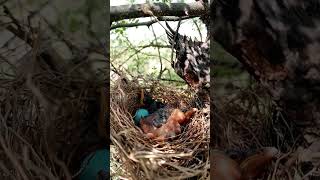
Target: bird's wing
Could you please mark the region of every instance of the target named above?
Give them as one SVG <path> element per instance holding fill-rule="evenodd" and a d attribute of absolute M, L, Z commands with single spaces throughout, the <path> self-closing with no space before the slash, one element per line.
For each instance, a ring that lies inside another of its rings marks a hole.
<path fill-rule="evenodd" d="M 172 66 L 177 74 L 183 79 L 192 87 L 197 89 L 204 87 L 210 87 L 210 60 L 209 53 L 210 41 L 206 42 L 202 42 L 193 40 L 187 36 L 183 36 L 176 32 L 166 23 L 168 30 L 166 30 L 166 34 L 170 43 L 174 48 L 176 52 L 176 61 L 172 62 Z"/>

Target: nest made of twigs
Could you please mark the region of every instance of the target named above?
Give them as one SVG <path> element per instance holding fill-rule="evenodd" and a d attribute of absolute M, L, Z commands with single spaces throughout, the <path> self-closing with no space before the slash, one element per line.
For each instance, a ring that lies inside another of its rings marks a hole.
<path fill-rule="evenodd" d="M 260 148 L 270 146 L 275 147 L 281 152 L 281 156 L 271 164 L 267 166 L 266 170 L 260 179 L 284 180 L 291 179 L 319 179 L 319 167 L 313 166 L 312 163 L 315 164 L 316 158 L 312 159 L 312 155 L 311 151 L 306 143 L 302 141 L 300 133 L 296 128 L 294 122 L 284 117 L 279 108 L 268 93 L 267 90 L 260 85 L 253 85 L 249 87 L 237 89 L 231 96 L 221 97 L 215 97 L 213 113 L 214 124 L 213 129 L 212 145 L 211 149 L 219 149 L 224 151 L 229 150 L 236 152 L 242 152 L 247 155 Z M 247 158 L 240 153 L 233 157 L 237 160 Z M 304 157 L 309 156 L 308 159 Z"/>
<path fill-rule="evenodd" d="M 39 73 L 34 72 L 29 76 L 17 76 L 11 79 L 2 76 L 0 90 L 0 126 L 1 130 L 0 135 L 0 179 L 70 179 L 75 178 L 79 168 L 80 161 L 84 156 L 95 148 L 100 142 L 97 132 L 97 119 L 99 115 L 100 88 L 105 86 L 103 82 L 90 80 L 86 79 L 81 76 L 76 76 L 66 75 L 62 73 L 53 72 L 47 69 L 41 69 Z"/>
<path fill-rule="evenodd" d="M 210 135 L 209 130 L 210 128 L 209 107 L 204 108 L 199 110 L 181 134 L 176 138 L 170 141 L 159 143 L 146 137 L 140 128 L 134 125 L 133 114 L 136 110 L 135 105 L 138 102 L 140 89 L 153 89 L 151 93 L 155 100 L 162 100 L 166 105 L 177 106 L 183 104 L 188 107 L 194 106 L 192 102 L 193 94 L 187 91 L 180 91 L 172 87 L 159 84 L 151 85 L 153 87 L 141 87 L 135 83 L 119 81 L 111 89 L 111 110 L 110 108 L 111 140 L 119 154 L 120 160 L 127 174 L 127 178 L 134 179 L 184 179 L 194 177 L 201 179 L 207 179 L 209 176 L 209 149 Z"/>

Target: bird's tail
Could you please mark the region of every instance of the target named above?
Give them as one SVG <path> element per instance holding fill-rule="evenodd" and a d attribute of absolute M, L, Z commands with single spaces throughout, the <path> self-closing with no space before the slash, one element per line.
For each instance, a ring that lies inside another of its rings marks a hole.
<path fill-rule="evenodd" d="M 175 43 L 177 42 L 178 36 L 182 36 L 177 32 L 176 32 L 171 28 L 167 22 L 165 22 L 168 29 L 169 30 L 165 30 L 170 44 L 176 46 Z M 175 46 L 174 48 L 176 48 Z"/>
<path fill-rule="evenodd" d="M 165 22 L 168 29 L 165 30 L 170 44 L 173 45 L 175 50 L 183 49 L 182 48 L 182 47 L 187 48 L 196 47 L 194 46 L 199 46 L 203 43 L 196 39 L 192 40 L 191 38 L 184 35 L 184 36 L 178 33 L 179 25 L 178 26 L 177 31 L 173 30 L 169 25 L 167 22 Z"/>

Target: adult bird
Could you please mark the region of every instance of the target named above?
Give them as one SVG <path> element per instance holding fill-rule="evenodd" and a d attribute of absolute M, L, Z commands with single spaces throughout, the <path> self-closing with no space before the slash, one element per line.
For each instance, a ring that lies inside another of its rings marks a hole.
<path fill-rule="evenodd" d="M 184 35 L 184 36 L 180 35 L 179 33 L 175 31 L 166 23 L 168 30 L 165 31 L 167 35 L 170 43 L 173 47 L 176 52 L 176 60 L 173 60 L 171 65 L 175 71 L 181 78 L 185 80 L 188 85 L 198 93 L 203 101 L 208 101 L 209 97 L 210 81 L 210 57 L 209 53 L 210 47 L 210 41 L 207 37 L 207 40 L 203 42 L 197 41 L 190 38 Z"/>

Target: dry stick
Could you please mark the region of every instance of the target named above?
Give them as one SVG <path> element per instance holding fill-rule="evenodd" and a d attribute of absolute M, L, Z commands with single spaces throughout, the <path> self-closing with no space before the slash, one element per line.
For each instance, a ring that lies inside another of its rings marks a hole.
<path fill-rule="evenodd" d="M 277 171 L 277 168 L 281 160 L 290 155 L 291 153 L 291 151 L 289 151 L 289 152 L 283 155 L 278 159 L 277 160 L 275 164 L 275 166 L 272 176 L 272 180 L 275 180 L 275 176 Z"/>
<path fill-rule="evenodd" d="M 166 153 L 160 154 L 153 154 L 149 152 L 144 152 L 142 151 L 138 153 L 135 153 L 135 157 L 141 159 L 145 159 L 156 158 L 154 159 L 163 158 L 167 158 L 174 157 L 178 158 L 183 157 L 192 157 L 193 153 L 192 152 L 190 153 L 172 153 L 164 154 Z M 141 153 L 141 155 L 138 154 Z M 146 154 L 143 154 L 144 153 Z"/>
<path fill-rule="evenodd" d="M 3 10 L 4 10 L 3 12 L 12 20 L 12 24 L 13 22 L 17 27 L 19 31 L 24 31 L 24 30 L 20 24 L 20 23 L 13 15 L 9 10 L 7 6 L 5 5 L 3 5 Z"/>
<path fill-rule="evenodd" d="M 71 180 L 72 178 L 72 177 L 67 167 L 63 161 L 58 159 L 57 156 L 53 155 L 53 159 L 55 163 L 61 167 L 65 174 L 67 180 Z"/>
<path fill-rule="evenodd" d="M 18 171 L 24 180 L 28 180 L 28 178 L 23 169 L 20 163 L 15 157 L 15 156 L 8 148 L 5 144 L 2 134 L 0 137 L 0 144 L 4 150 L 4 152 L 7 156 L 13 165 Z"/>
<path fill-rule="evenodd" d="M 146 26 L 148 27 L 155 23 L 157 23 L 159 21 L 178 21 L 180 20 L 179 17 L 163 16 L 162 16 L 152 20 L 151 21 L 135 23 L 125 24 L 116 24 L 112 26 L 111 26 L 110 30 L 112 30 L 118 28 L 125 27 L 129 28 L 131 27 Z M 183 20 L 190 19 L 198 16 L 182 16 L 181 19 Z"/>
<path fill-rule="evenodd" d="M 171 56 L 171 62 L 173 62 L 173 52 L 174 46 L 178 36 L 178 31 L 180 27 L 182 18 L 180 17 L 179 16 L 179 20 L 178 24 L 174 38 L 174 42 L 171 47 L 172 51 Z M 154 16 L 154 15 L 150 9 L 145 8 L 143 9 L 142 9 L 145 14 L 147 14 L 151 15 L 151 17 L 155 18 L 156 21 L 166 30 L 166 29 L 160 22 L 156 16 Z M 166 19 L 165 22 L 167 23 Z"/>
<path fill-rule="evenodd" d="M 62 30 L 52 24 L 44 17 L 40 15 L 40 16 L 43 20 L 48 26 L 57 37 L 63 41 L 72 52 L 74 55 L 77 52 L 81 51 L 80 50 L 72 41 L 72 39 L 67 39 L 65 36 L 65 35 Z"/>
<path fill-rule="evenodd" d="M 140 48 L 157 47 L 164 48 L 171 48 L 171 46 L 167 45 L 155 44 L 151 43 L 147 45 L 137 46 Z"/>
<path fill-rule="evenodd" d="M 307 177 L 313 174 L 313 172 L 315 172 L 317 168 L 318 167 L 315 167 L 306 174 L 302 177 L 302 180 L 306 179 Z"/>
<path fill-rule="evenodd" d="M 196 27 L 198 32 L 199 32 L 201 42 L 202 40 L 202 34 L 199 26 L 195 19 L 192 19 L 194 24 L 195 24 Z"/>
<path fill-rule="evenodd" d="M 115 139 L 117 138 L 114 138 L 111 134 L 111 139 L 113 142 L 114 143 L 115 143 L 126 156 L 127 158 L 132 160 L 136 162 L 138 162 L 138 160 L 129 155 L 123 148 L 120 143 Z"/>
<path fill-rule="evenodd" d="M 158 77 L 158 79 L 161 79 L 162 74 L 164 71 L 163 70 L 162 57 L 161 59 L 160 47 L 157 47 L 158 54 L 160 63 L 160 71 Z M 156 44 L 158 44 L 157 37 L 154 30 L 153 26 L 151 26 L 152 31 L 155 39 Z"/>
<path fill-rule="evenodd" d="M 187 15 L 192 16 L 199 16 L 205 13 L 205 8 L 201 2 L 195 2 L 193 3 L 172 3 L 169 5 L 162 3 L 152 3 L 138 4 L 119 6 L 112 6 L 111 12 L 110 13 L 112 22 L 118 21 L 124 19 L 128 19 L 142 17 L 147 17 L 151 15 L 146 12 L 152 10 L 153 14 L 159 16 L 166 14 L 168 16 L 183 16 Z"/>
<path fill-rule="evenodd" d="M 251 129 L 246 126 L 241 122 L 239 120 L 232 116 L 230 116 L 232 120 L 239 124 L 251 134 L 254 139 L 260 147 L 263 147 L 259 140 L 257 138 L 255 134 L 253 134 L 255 133 L 251 131 Z"/>
<path fill-rule="evenodd" d="M 178 24 L 174 37 L 173 42 L 171 48 L 171 62 L 173 65 L 173 60 L 174 46 L 175 46 L 178 35 L 178 31 L 180 27 L 181 23 L 181 18 L 178 23 Z"/>
<path fill-rule="evenodd" d="M 285 170 L 285 171 L 287 175 L 289 180 L 293 180 L 291 175 L 290 174 L 288 170 Z"/>
<path fill-rule="evenodd" d="M 55 163 L 60 166 L 65 173 L 66 177 L 66 178 L 71 180 L 72 178 L 65 164 L 60 160 L 52 153 L 50 149 L 46 137 L 47 139 L 47 129 L 49 126 L 49 122 L 46 121 L 44 125 L 44 132 L 45 140 L 44 138 L 45 148 L 47 149 L 49 157 L 51 157 L 54 163 Z M 32 79 L 32 75 L 30 72 L 28 75 L 26 84 L 31 90 L 40 102 L 40 104 L 44 105 L 45 110 L 48 111 L 49 109 L 49 105 L 54 105 L 48 101 L 43 95 L 39 89 L 33 84 Z M 38 48 L 38 46 L 37 46 L 36 46 L 36 50 L 33 49 L 33 60 L 35 61 L 36 58 L 35 57 L 37 53 L 36 52 Z M 49 117 L 52 117 L 50 116 L 52 112 L 50 110 Z M 56 107 L 52 110 L 55 111 Z M 37 45 L 40 43 L 36 43 L 36 45 Z M 37 40 L 39 39 L 35 39 Z M 37 42 L 39 41 L 35 41 Z"/>
<path fill-rule="evenodd" d="M 42 174 L 50 179 L 56 179 L 51 173 L 50 171 L 45 171 L 44 169 L 37 166 L 30 160 L 28 148 L 25 146 L 24 145 L 22 152 L 23 150 L 22 155 L 23 153 L 23 159 L 22 157 L 25 166 L 28 167 L 28 170 L 31 171 L 37 172 L 37 174 Z"/>
<path fill-rule="evenodd" d="M 4 150 L 4 152 L 7 156 L 13 165 L 20 173 L 23 179 L 27 180 L 28 178 L 23 169 L 20 165 L 20 164 L 16 158 L 15 157 L 13 153 L 12 155 L 12 151 L 9 150 L 5 143 L 2 135 L 0 135 L 0 143 L 1 145 Z M 6 124 L 6 120 L 8 116 L 10 111 L 7 111 L 4 118 L 1 114 L 1 122 L 4 127 L 5 133 L 8 134 L 8 132 L 7 128 L 8 128 Z"/>
<path fill-rule="evenodd" d="M 147 179 L 151 180 L 152 179 L 149 173 L 149 172 L 146 167 L 144 159 L 142 164 L 141 162 L 142 167 L 146 174 L 147 178 Z"/>
<path fill-rule="evenodd" d="M 22 137 L 16 132 L 11 128 L 8 127 L 8 130 L 19 139 L 29 147 L 31 151 L 32 154 L 33 152 L 33 155 L 44 167 L 45 165 L 47 169 L 49 169 L 38 154 L 37 154 L 35 150 L 30 143 L 29 143 Z M 53 174 L 50 175 L 53 176 Z"/>
<path fill-rule="evenodd" d="M 0 168 L 4 174 L 6 174 L 12 176 L 12 179 L 15 179 L 17 177 L 6 167 L 7 166 L 2 163 L 4 162 L 0 162 Z"/>
<path fill-rule="evenodd" d="M 70 173 L 64 162 L 58 159 L 55 153 L 52 152 L 52 148 L 51 150 L 48 142 L 47 135 L 46 133 L 45 135 L 44 141 L 43 143 L 45 147 L 44 147 L 47 151 L 52 166 L 50 167 L 54 167 L 54 163 L 60 166 L 58 167 L 61 167 L 62 171 L 64 171 L 66 177 L 65 177 L 67 180 L 71 180 L 72 178 L 71 174 Z M 50 117 L 51 117 L 51 114 L 47 115 Z M 55 169 L 56 168 L 52 169 L 55 170 Z"/>
<path fill-rule="evenodd" d="M 140 53 L 144 54 L 148 56 L 151 56 L 148 54 L 146 54 L 142 52 L 141 51 L 146 48 L 153 46 L 153 40 L 150 45 L 142 46 L 141 45 L 139 49 L 135 48 L 128 38 L 126 37 L 125 37 L 128 42 L 130 46 L 135 52 L 134 54 L 130 55 L 127 59 L 123 61 L 123 63 L 119 65 L 119 68 L 123 65 L 134 56 L 136 55 L 137 57 L 139 52 Z M 159 48 L 160 47 L 162 47 L 156 44 L 158 44 L 157 42 L 154 46 Z M 161 60 L 163 57 L 159 55 L 160 59 L 161 58 L 160 60 L 161 62 L 161 66 L 162 64 L 162 60 Z M 162 70 L 162 74 L 164 71 L 165 70 Z M 154 41 L 156 41 L 155 39 Z M 165 45 L 164 47 L 166 47 Z"/>
<path fill-rule="evenodd" d="M 181 172 L 183 172 L 183 174 L 188 174 L 187 177 L 191 177 L 199 174 L 203 171 L 201 170 L 196 170 L 188 168 L 182 167 L 183 166 L 178 166 L 172 163 L 164 163 L 164 164 L 172 167 L 180 171 Z"/>

